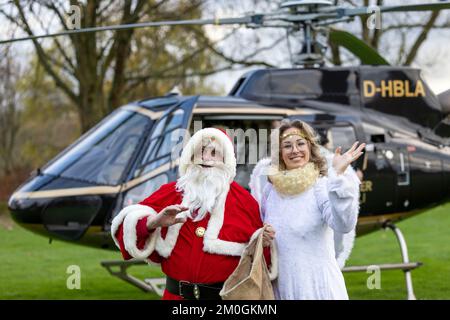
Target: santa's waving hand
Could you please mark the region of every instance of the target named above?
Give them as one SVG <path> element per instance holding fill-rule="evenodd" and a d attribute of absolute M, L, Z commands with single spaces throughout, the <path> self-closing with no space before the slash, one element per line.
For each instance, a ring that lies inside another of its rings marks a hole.
<path fill-rule="evenodd" d="M 126 207 L 113 219 L 111 230 L 114 241 L 121 251 L 124 259 L 137 258 L 160 264 L 167 277 L 166 288 L 162 299 L 220 299 L 219 293 L 223 283 L 238 265 L 241 254 L 254 233 L 263 226 L 259 211 L 259 206 L 255 199 L 242 187 L 233 181 L 236 173 L 236 161 L 233 145 L 226 133 L 216 128 L 205 128 L 195 133 L 184 148 L 180 158 L 179 171 L 179 179 L 175 182 L 165 184 L 139 204 Z M 265 248 L 266 261 L 270 262 L 270 252 Z"/>
<path fill-rule="evenodd" d="M 160 227 L 168 227 L 177 223 L 183 223 L 186 221 L 186 217 L 177 217 L 178 213 L 188 210 L 188 207 L 180 205 L 172 205 L 165 208 L 153 219 L 147 219 L 147 229 L 151 230 Z"/>

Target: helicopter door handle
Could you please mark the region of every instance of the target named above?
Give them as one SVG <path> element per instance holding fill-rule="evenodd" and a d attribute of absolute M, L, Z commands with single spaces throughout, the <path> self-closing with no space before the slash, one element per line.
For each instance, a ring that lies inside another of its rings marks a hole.
<path fill-rule="evenodd" d="M 399 154 L 400 160 L 400 172 L 398 172 L 397 177 L 397 184 L 400 186 L 406 186 L 410 184 L 410 178 L 409 169 L 408 171 L 405 165 L 405 163 L 404 154 L 402 153 Z"/>

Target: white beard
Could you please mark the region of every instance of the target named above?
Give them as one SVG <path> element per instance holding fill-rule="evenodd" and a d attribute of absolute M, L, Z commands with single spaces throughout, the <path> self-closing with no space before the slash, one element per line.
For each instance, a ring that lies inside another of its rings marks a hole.
<path fill-rule="evenodd" d="M 229 191 L 230 179 L 231 174 L 224 164 L 206 168 L 199 165 L 192 164 L 188 166 L 185 174 L 177 180 L 176 189 L 183 193 L 183 204 L 189 208 L 189 213 L 186 215 L 194 221 L 199 221 L 203 219 L 209 211 L 210 214 L 217 204 L 217 200 L 223 195 Z M 198 213 L 194 218 L 192 214 L 198 209 Z"/>

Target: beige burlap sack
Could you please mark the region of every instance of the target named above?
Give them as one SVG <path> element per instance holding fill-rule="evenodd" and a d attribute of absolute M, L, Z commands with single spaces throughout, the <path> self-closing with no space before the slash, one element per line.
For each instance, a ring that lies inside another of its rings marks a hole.
<path fill-rule="evenodd" d="M 274 300 L 274 295 L 271 281 L 269 276 L 269 272 L 267 267 L 263 253 L 263 228 L 258 230 L 259 234 L 252 239 L 244 251 L 237 267 L 225 282 L 220 294 L 223 300 Z"/>

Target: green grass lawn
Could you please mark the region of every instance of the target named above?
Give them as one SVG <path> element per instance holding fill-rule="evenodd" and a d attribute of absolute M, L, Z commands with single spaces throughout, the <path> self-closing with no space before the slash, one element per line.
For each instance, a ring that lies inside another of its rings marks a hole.
<path fill-rule="evenodd" d="M 420 261 L 424 265 L 411 271 L 416 299 L 450 299 L 450 202 L 445 205 L 437 207 L 424 213 L 396 224 L 402 231 L 408 245 L 410 261 Z M 346 265 L 359 265 L 401 262 L 400 250 L 394 233 L 390 230 L 377 232 L 358 238 L 349 261 Z M 367 278 L 372 274 L 362 273 L 346 273 L 345 278 L 350 298 L 355 299 L 406 299 L 406 288 L 403 271 L 397 270 L 381 271 L 381 290 L 376 289 L 368 290 L 367 285 Z"/>
<path fill-rule="evenodd" d="M 84 247 L 54 240 L 50 245 L 48 239 L 34 234 L 19 227 L 8 219 L 5 205 L 0 203 L 0 237 L 2 244 L 0 248 L 0 299 L 158 299 L 155 294 L 146 293 L 112 276 L 100 265 L 100 261 L 121 259 L 120 253 Z M 404 234 L 409 246 L 410 261 L 420 261 L 425 264 L 412 272 L 415 293 L 418 299 L 450 299 L 450 204 L 446 204 L 398 224 Z M 401 262 L 400 252 L 393 232 L 388 230 L 374 233 L 357 239 L 351 258 L 348 265 L 354 265 Z M 404 299 L 406 295 L 404 276 L 402 271 L 393 270 L 381 272 L 381 289 L 368 290 L 366 283 L 370 274 L 362 273 L 346 273 L 345 277 L 350 299 Z M 65 284 L 69 276 L 66 272 L 69 265 L 78 265 L 81 270 L 81 290 L 69 290 Z M 130 268 L 131 274 L 142 278 L 162 275 L 157 267 L 140 266 Z"/>

